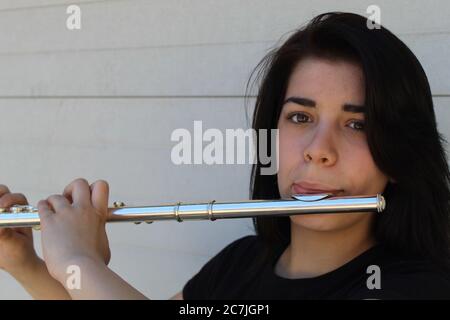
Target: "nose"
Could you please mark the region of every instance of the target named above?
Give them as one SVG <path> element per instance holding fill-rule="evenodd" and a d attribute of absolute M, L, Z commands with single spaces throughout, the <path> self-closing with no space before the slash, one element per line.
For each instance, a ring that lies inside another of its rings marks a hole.
<path fill-rule="evenodd" d="M 311 162 L 320 165 L 330 166 L 334 164 L 337 160 L 337 154 L 334 141 L 333 136 L 332 128 L 323 126 L 321 128 L 317 127 L 317 129 L 313 132 L 311 132 L 311 137 L 306 146 L 303 152 L 304 161 L 308 163 Z"/>

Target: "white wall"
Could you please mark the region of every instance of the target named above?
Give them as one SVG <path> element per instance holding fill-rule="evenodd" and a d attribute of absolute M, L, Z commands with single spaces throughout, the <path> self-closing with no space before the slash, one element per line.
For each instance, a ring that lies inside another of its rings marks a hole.
<path fill-rule="evenodd" d="M 0 0 L 0 142 L 2 153 L 0 164 L 0 183 L 7 184 L 13 191 L 25 193 L 31 203 L 61 191 L 68 182 L 80 175 L 90 180 L 105 179 L 111 183 L 111 200 L 122 200 L 130 205 L 204 201 L 215 199 L 219 201 L 248 199 L 249 165 L 175 166 L 170 161 L 171 142 L 170 135 L 174 129 L 184 127 L 192 130 L 194 120 L 203 120 L 204 129 L 214 127 L 219 129 L 248 127 L 243 96 L 248 76 L 267 50 L 285 38 L 286 34 L 319 13 L 336 10 L 355 12 L 366 16 L 366 7 L 374 1 L 229 0 L 225 1 L 199 0 L 91 0 L 77 1 L 55 0 Z M 186 281 L 212 256 L 232 240 L 253 232 L 251 220 L 242 220 L 207 222 L 164 222 L 138 226 L 125 224 L 108 226 L 112 251 L 112 268 L 151 298 L 166 299 L 181 289 Z M 440 129 L 450 141 L 450 21 L 447 17 L 450 7 L 449 1 L 376 1 L 382 11 L 381 22 L 408 44 L 422 62 L 431 83 Z M 0 273 L 0 299 L 29 298 L 27 294 L 5 273 Z M 82 8 L 82 30 L 69 32 L 65 27 L 66 7 L 74 2 Z M 39 234 L 35 234 L 39 250 Z"/>

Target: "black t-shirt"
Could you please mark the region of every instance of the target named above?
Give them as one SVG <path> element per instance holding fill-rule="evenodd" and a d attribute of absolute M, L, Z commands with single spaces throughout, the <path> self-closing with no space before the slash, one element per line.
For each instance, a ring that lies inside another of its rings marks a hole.
<path fill-rule="evenodd" d="M 330 272 L 314 278 L 290 279 L 278 276 L 275 272 L 275 265 L 285 248 L 280 246 L 272 260 L 263 262 L 259 258 L 264 248 L 264 242 L 257 236 L 250 235 L 239 239 L 231 243 L 205 264 L 198 273 L 187 282 L 183 289 L 183 298 L 187 300 L 192 299 L 310 299 L 450 299 L 450 277 L 449 273 L 427 261 L 409 258 L 392 253 L 380 244 L 369 249 L 342 266 Z"/>

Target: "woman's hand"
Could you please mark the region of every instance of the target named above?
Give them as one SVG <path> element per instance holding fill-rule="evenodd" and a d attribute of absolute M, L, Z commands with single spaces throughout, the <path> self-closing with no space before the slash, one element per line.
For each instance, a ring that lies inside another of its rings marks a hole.
<path fill-rule="evenodd" d="M 41 222 L 42 244 L 44 259 L 50 274 L 62 284 L 68 275 L 67 268 L 72 265 L 81 265 L 87 261 L 106 266 L 110 259 L 110 251 L 105 226 L 108 213 L 108 202 L 109 188 L 106 181 L 98 181 L 90 186 L 85 179 L 77 179 L 65 188 L 63 195 L 54 195 L 37 203 Z"/>
<path fill-rule="evenodd" d="M 20 276 L 20 274 L 31 271 L 40 260 L 35 251 L 33 243 L 33 237 L 31 228 L 0 228 L 0 268 L 15 276 Z M 13 205 L 27 205 L 28 203 L 24 195 L 16 193 L 10 193 L 9 189 L 4 185 L 0 185 L 0 208 L 7 208 Z"/>

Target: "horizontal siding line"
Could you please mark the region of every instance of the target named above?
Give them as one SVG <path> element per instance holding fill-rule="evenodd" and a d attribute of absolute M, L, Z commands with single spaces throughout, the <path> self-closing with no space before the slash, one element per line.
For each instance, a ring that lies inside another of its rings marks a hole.
<path fill-rule="evenodd" d="M 50 99 L 236 99 L 255 98 L 258 96 L 252 95 L 245 96 L 243 95 L 162 95 L 160 96 L 156 95 L 152 96 L 152 95 L 113 96 L 92 96 L 88 95 L 66 96 L 0 96 L 0 100 L 18 100 L 22 99 L 26 100 L 35 99 L 43 99 L 41 100 Z M 435 98 L 450 98 L 450 94 L 433 94 L 432 97 Z"/>
<path fill-rule="evenodd" d="M 69 3 L 51 4 L 35 6 L 30 6 L 11 8 L 0 9 L 0 14 L 3 12 L 9 12 L 39 9 L 42 9 L 58 7 L 66 7 L 72 4 L 76 4 L 80 6 L 96 4 L 100 3 L 123 2 L 129 2 L 129 0 L 86 0 L 88 1 L 75 3 L 67 2 Z M 450 30 L 429 30 L 431 31 L 415 32 L 403 32 L 395 33 L 395 35 L 400 36 L 422 35 L 445 34 L 450 34 Z M 309 21 L 308 19 L 303 23 L 307 23 Z M 363 12 L 358 14 L 363 15 Z M 359 12 L 353 11 L 357 14 Z M 299 24 L 299 28 L 302 24 Z M 291 30 L 294 31 L 296 30 Z"/>
<path fill-rule="evenodd" d="M 69 96 L 0 96 L 0 100 L 7 99 L 5 100 L 12 99 L 10 100 L 19 99 L 217 99 L 234 99 L 257 98 L 253 94 L 252 96 L 234 95 L 175 95 L 171 96 L 167 95 L 161 96 L 148 96 L 144 95 L 140 96 L 139 95 L 127 96 L 91 96 L 87 95 Z"/>
<path fill-rule="evenodd" d="M 409 36 L 407 37 L 414 36 L 424 36 L 443 35 L 448 35 L 450 34 L 450 30 L 435 30 L 437 31 L 429 30 L 431 31 L 415 32 L 396 33 L 394 33 L 394 34 L 399 37 L 404 36 Z"/>
<path fill-rule="evenodd" d="M 140 46 L 118 47 L 89 48 L 76 49 L 76 48 L 53 50 L 25 51 L 0 51 L 0 56 L 29 55 L 56 54 L 62 54 L 67 53 L 72 54 L 82 52 L 99 52 L 137 50 L 135 51 L 144 50 L 167 49 L 206 47 L 228 46 L 237 45 L 267 44 L 276 44 L 276 40 L 272 41 L 266 40 L 262 41 L 256 40 L 254 41 L 241 41 L 221 42 L 201 43 L 185 44 L 181 44 L 149 46 Z"/>
<path fill-rule="evenodd" d="M 83 48 L 79 49 L 77 48 L 73 48 L 54 50 L 21 51 L 0 51 L 0 56 L 10 56 L 31 55 L 54 54 L 66 54 L 64 53 L 72 54 L 82 52 L 108 52 L 134 50 L 138 51 L 143 50 L 170 49 L 205 47 L 210 47 L 240 45 L 267 44 L 272 44 L 273 47 L 281 46 L 280 39 L 273 39 L 271 40 L 253 40 L 235 41 L 213 42 L 203 42 L 187 44 L 174 44 L 147 46 L 136 46 L 114 47 Z M 400 37 L 405 36 L 409 37 L 414 36 L 450 35 L 450 31 L 440 31 L 438 32 L 404 33 L 406 34 L 397 33 L 396 35 Z"/>
<path fill-rule="evenodd" d="M 95 4 L 99 3 L 114 2 L 119 2 L 130 1 L 128 0 L 90 0 L 92 1 L 79 2 L 73 1 L 73 2 L 54 4 L 49 4 L 34 6 L 29 6 L 10 8 L 0 9 L 0 14 L 3 12 L 9 12 L 20 11 L 29 10 L 42 9 L 60 7 L 66 7 L 70 5 L 75 4 L 79 6 Z"/>
<path fill-rule="evenodd" d="M 66 7 L 70 5 L 75 4 L 80 6 L 98 4 L 98 3 L 125 2 L 129 2 L 129 0 L 86 0 L 82 2 L 71 2 L 65 3 L 49 4 L 34 6 L 29 6 L 10 8 L 0 9 L 0 14 L 4 12 L 9 12 L 42 9 L 60 7 Z M 400 36 L 423 35 L 446 34 L 450 34 L 450 30 L 429 30 L 431 31 L 415 32 L 403 32 L 395 33 L 395 35 Z M 306 23 L 309 21 L 308 19 L 303 22 Z M 358 14 L 363 15 L 363 12 Z M 357 13 L 357 11 L 351 11 Z M 302 24 L 299 24 L 299 28 Z M 296 27 L 295 30 L 290 31 L 296 31 Z"/>

